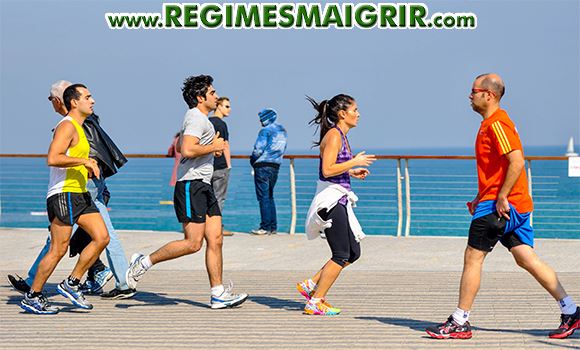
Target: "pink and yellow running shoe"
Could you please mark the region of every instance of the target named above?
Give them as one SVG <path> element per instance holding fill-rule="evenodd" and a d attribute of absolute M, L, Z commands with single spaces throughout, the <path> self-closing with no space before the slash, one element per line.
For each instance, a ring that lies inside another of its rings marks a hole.
<path fill-rule="evenodd" d="M 314 293 L 314 290 L 310 288 L 308 280 L 303 281 L 296 284 L 296 288 L 301 295 L 306 298 L 309 302 L 311 298 Z"/>
<path fill-rule="evenodd" d="M 323 299 L 313 303 L 311 299 L 306 305 L 304 309 L 304 313 L 310 315 L 317 315 L 330 316 L 337 315 L 341 313 L 341 309 L 333 307 Z"/>

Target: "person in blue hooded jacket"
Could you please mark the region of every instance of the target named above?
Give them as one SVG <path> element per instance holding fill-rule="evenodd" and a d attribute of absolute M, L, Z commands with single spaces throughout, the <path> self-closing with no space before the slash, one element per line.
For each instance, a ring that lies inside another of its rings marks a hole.
<path fill-rule="evenodd" d="M 254 179 L 257 198 L 260 208 L 261 221 L 259 228 L 250 232 L 257 235 L 274 234 L 277 232 L 277 224 L 276 209 L 273 194 L 283 156 L 287 145 L 287 133 L 284 127 L 276 122 L 277 116 L 277 112 L 269 107 L 259 112 L 258 114 L 262 127 L 259 132 L 250 160 L 251 165 L 254 169 Z"/>

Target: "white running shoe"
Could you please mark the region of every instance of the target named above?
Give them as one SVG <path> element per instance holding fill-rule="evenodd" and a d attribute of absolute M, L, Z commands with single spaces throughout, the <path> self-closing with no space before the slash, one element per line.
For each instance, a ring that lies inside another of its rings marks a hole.
<path fill-rule="evenodd" d="M 229 285 L 220 296 L 211 296 L 210 305 L 212 309 L 217 309 L 230 308 L 238 306 L 245 302 L 249 296 L 246 293 L 236 294 L 232 292 L 233 287 L 233 283 L 230 281 Z"/>
<path fill-rule="evenodd" d="M 126 280 L 127 284 L 130 289 L 136 289 L 137 283 L 147 271 L 143 266 L 142 261 L 145 257 L 144 254 L 136 253 L 131 256 L 129 268 L 126 272 Z"/>

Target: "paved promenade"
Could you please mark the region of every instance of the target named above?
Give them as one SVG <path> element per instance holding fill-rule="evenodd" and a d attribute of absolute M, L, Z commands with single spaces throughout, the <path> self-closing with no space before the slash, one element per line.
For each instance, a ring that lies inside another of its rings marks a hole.
<path fill-rule="evenodd" d="M 95 308 L 90 313 L 77 309 L 55 292 L 55 286 L 72 268 L 73 260 L 65 258 L 47 285 L 51 301 L 62 309 L 58 315 L 40 316 L 23 313 L 18 306 L 21 296 L 9 287 L 4 275 L 11 272 L 24 275 L 44 242 L 46 230 L 0 229 L 0 343 L 4 349 L 59 349 L 75 347 L 81 349 L 366 349 L 580 349 L 580 331 L 569 339 L 558 341 L 547 338 L 547 332 L 559 324 L 559 310 L 557 305 L 532 277 L 515 266 L 509 254 L 500 246 L 489 256 L 485 266 L 482 288 L 474 307 L 471 320 L 475 333 L 471 340 L 444 341 L 429 339 L 423 331 L 425 327 L 442 321 L 455 309 L 465 238 L 420 238 L 368 237 L 362 243 L 363 257 L 343 273 L 329 295 L 330 302 L 343 309 L 343 314 L 333 317 L 302 316 L 303 298 L 294 290 L 294 284 L 316 271 L 329 256 L 329 250 L 324 240 L 309 241 L 303 236 L 287 236 L 255 237 L 243 234 L 225 238 L 224 249 L 225 280 L 233 279 L 237 291 L 249 292 L 250 298 L 242 307 L 228 310 L 212 310 L 208 308 L 209 290 L 202 254 L 182 258 L 155 266 L 143 279 L 139 286 L 140 293 L 130 300 L 103 301 L 96 297 L 89 297 Z M 537 253 L 557 270 L 568 292 L 580 302 L 580 240 L 537 240 Z M 128 256 L 137 251 L 149 253 L 167 241 L 180 237 L 177 233 L 142 232 L 121 232 L 120 236 Z M 114 288 L 112 280 L 105 289 Z"/>

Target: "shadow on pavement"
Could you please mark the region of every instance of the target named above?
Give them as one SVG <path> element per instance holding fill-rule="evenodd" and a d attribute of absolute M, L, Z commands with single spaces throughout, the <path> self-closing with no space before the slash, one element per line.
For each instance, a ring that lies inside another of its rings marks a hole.
<path fill-rule="evenodd" d="M 122 300 L 113 300 L 118 303 L 114 306 L 121 309 L 127 309 L 135 307 L 157 306 L 164 305 L 169 305 L 186 304 L 191 306 L 209 309 L 210 308 L 208 304 L 198 302 L 188 299 L 172 298 L 166 297 L 166 294 L 154 293 L 152 292 L 138 291 L 136 295 L 130 299 Z M 141 303 L 132 303 L 135 301 L 139 302 Z"/>
<path fill-rule="evenodd" d="M 368 320 L 372 320 L 387 324 L 403 327 L 406 327 L 416 331 L 424 332 L 427 327 L 436 324 L 430 321 L 409 319 L 407 318 L 385 317 L 380 317 L 360 316 L 355 319 Z M 514 329 L 492 328 L 474 326 L 471 328 L 475 331 L 494 332 L 503 333 L 526 334 L 541 337 L 547 337 L 548 333 L 551 329 Z M 539 341 L 539 342 L 547 345 L 562 346 L 561 344 L 556 344 L 546 341 Z M 572 338 L 579 336 L 577 335 L 573 335 Z M 573 349 L 578 347 L 569 347 Z"/>
<path fill-rule="evenodd" d="M 292 300 L 280 299 L 275 297 L 267 296 L 250 296 L 248 299 L 253 302 L 270 307 L 274 309 L 293 310 L 291 311 L 302 310 L 304 307 L 304 303 Z"/>

